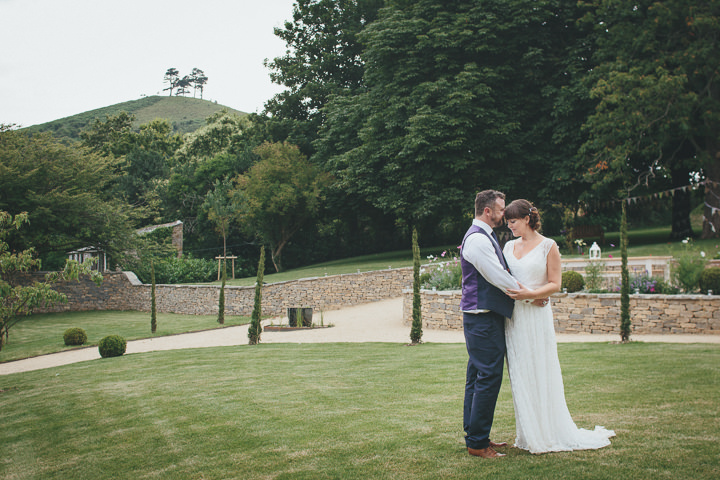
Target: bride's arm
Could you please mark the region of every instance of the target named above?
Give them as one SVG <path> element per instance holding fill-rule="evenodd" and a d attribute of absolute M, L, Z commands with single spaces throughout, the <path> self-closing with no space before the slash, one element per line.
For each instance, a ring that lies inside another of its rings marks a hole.
<path fill-rule="evenodd" d="M 561 271 L 561 258 L 557 244 L 553 243 L 552 247 L 548 254 L 547 261 L 548 283 L 542 288 L 548 288 L 547 296 L 560 291 L 562 282 Z"/>
<path fill-rule="evenodd" d="M 508 295 L 515 300 L 525 300 L 544 299 L 559 291 L 561 286 L 561 259 L 558 246 L 554 243 L 547 255 L 547 267 L 548 283 L 534 290 L 529 289 L 521 284 L 518 290 L 512 289 L 508 290 Z"/>

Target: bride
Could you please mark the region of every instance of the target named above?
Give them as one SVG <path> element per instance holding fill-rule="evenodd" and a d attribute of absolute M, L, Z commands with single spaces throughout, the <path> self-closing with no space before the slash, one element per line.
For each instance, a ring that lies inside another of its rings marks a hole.
<path fill-rule="evenodd" d="M 516 240 L 508 241 L 504 248 L 504 255 L 511 272 L 521 285 L 517 290 L 508 290 L 508 295 L 516 300 L 512 318 L 506 321 L 507 361 L 516 419 L 516 437 L 515 446 L 535 454 L 548 452 L 595 449 L 609 445 L 614 432 L 596 425 L 595 430 L 578 429 L 572 419 L 566 404 L 554 330 L 554 325 L 551 307 L 545 300 L 540 308 L 531 304 L 533 299 L 545 298 L 559 290 L 561 283 L 561 265 L 560 254 L 556 243 L 538 232 L 541 225 L 538 210 L 528 200 L 516 200 L 506 207 L 504 216 Z"/>

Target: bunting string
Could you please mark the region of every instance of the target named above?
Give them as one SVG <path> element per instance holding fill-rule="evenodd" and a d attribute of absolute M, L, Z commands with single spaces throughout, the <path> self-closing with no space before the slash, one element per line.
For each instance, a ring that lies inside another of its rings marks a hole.
<path fill-rule="evenodd" d="M 629 206 L 640 202 L 655 199 L 660 199 L 669 196 L 673 197 L 676 193 L 697 190 L 700 186 L 704 186 L 705 188 L 718 203 L 720 203 L 720 196 L 712 189 L 717 189 L 720 184 L 720 182 L 711 180 L 705 180 L 692 184 L 687 185 L 649 194 L 627 198 L 623 200 L 614 200 L 595 204 L 602 208 L 606 208 L 625 200 Z M 718 212 L 720 214 L 720 206 L 711 205 L 706 199 L 704 206 L 710 210 L 710 219 L 704 213 L 703 218 L 703 222 L 709 225 L 713 233 L 717 231 L 712 220 Z"/>
<path fill-rule="evenodd" d="M 603 208 L 624 201 L 629 205 L 635 204 L 639 202 L 654 199 L 660 199 L 669 196 L 673 196 L 680 191 L 684 192 L 696 190 L 701 186 L 716 188 L 720 186 L 720 182 L 709 180 L 704 180 L 699 182 L 649 194 L 627 198 L 623 200 L 615 200 L 604 202 L 600 202 L 598 205 Z M 711 209 L 713 217 L 716 212 L 720 211 L 720 207 L 713 206 L 705 202 L 705 206 Z M 720 196 L 711 191 L 714 197 L 720 200 Z"/>

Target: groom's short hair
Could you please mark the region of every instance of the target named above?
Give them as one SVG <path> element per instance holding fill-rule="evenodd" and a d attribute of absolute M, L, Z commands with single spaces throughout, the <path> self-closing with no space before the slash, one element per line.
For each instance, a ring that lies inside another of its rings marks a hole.
<path fill-rule="evenodd" d="M 493 209 L 495 205 L 496 199 L 505 199 L 505 194 L 501 192 L 494 190 L 485 190 L 480 192 L 476 195 L 475 204 L 475 217 L 481 216 L 483 212 L 485 207 Z"/>

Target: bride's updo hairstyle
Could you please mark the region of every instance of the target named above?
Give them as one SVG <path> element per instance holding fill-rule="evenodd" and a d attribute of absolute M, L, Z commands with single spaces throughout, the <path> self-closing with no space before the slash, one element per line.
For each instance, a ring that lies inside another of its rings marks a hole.
<path fill-rule="evenodd" d="M 532 203 L 524 199 L 513 200 L 509 205 L 506 206 L 504 213 L 505 220 L 516 219 L 520 219 L 526 216 L 529 216 L 529 227 L 536 231 L 541 230 L 541 223 L 538 209 L 532 205 Z"/>

